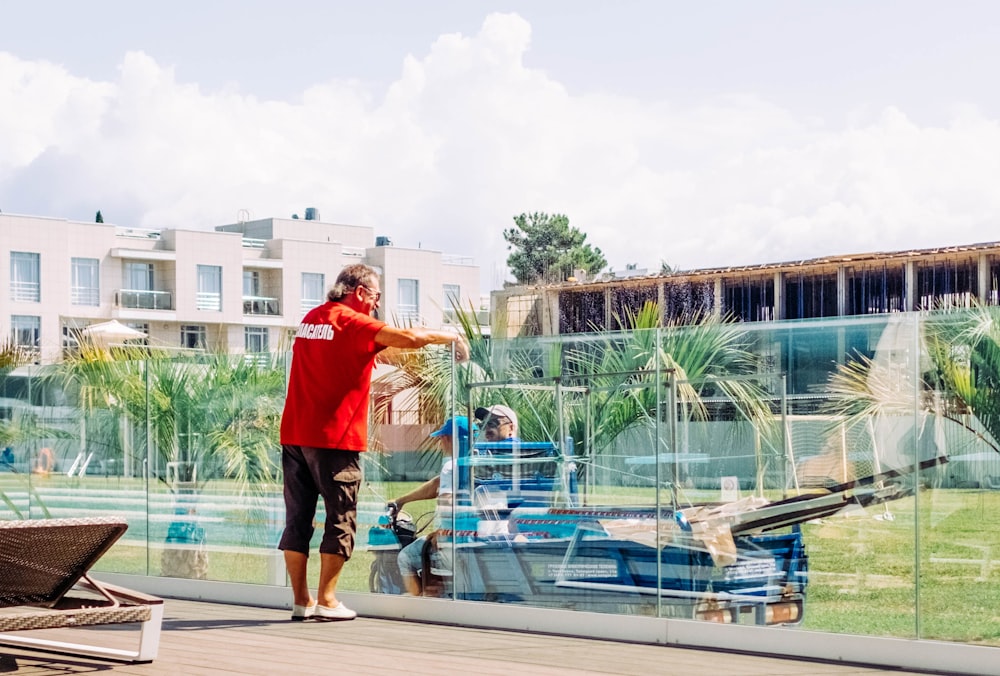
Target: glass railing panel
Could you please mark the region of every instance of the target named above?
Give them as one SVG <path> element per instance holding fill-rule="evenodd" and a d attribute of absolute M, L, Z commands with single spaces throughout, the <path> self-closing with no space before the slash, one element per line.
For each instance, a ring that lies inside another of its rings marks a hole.
<path fill-rule="evenodd" d="M 915 537 L 919 545 L 919 592 L 916 603 L 919 638 L 998 646 L 1000 641 L 996 620 L 996 604 L 1000 594 L 1000 464 L 1000 419 L 997 415 L 996 385 L 1000 370 L 996 356 L 998 339 L 995 327 L 1000 316 L 1000 307 L 984 307 L 966 311 L 929 314 L 921 335 L 925 358 L 925 380 L 935 384 L 934 397 L 923 401 L 922 409 L 935 411 L 938 422 L 936 442 L 947 453 L 948 463 L 921 473 Z"/>
<path fill-rule="evenodd" d="M 172 577 L 284 585 L 283 564 L 275 546 L 283 524 L 278 428 L 284 393 L 284 359 L 278 355 L 266 363 L 261 360 L 246 361 L 238 356 L 213 355 L 200 358 L 150 359 L 148 380 L 150 408 L 149 429 L 150 449 L 149 477 L 150 566 L 152 573 Z"/>
<path fill-rule="evenodd" d="M 884 505 L 891 500 L 902 511 L 912 490 L 879 475 L 890 463 L 908 473 L 914 456 L 913 380 L 904 370 L 896 385 L 910 384 L 910 414 L 868 423 L 870 439 L 838 437 L 836 419 L 817 375 L 799 377 L 795 385 L 804 392 L 789 396 L 789 384 L 779 366 L 797 359 L 799 369 L 833 361 L 839 344 L 905 359 L 908 343 L 886 347 L 884 340 L 905 341 L 906 328 L 880 321 L 830 324 L 828 333 L 816 324 L 785 327 L 776 335 L 724 327 L 581 337 L 557 341 L 509 341 L 494 346 L 489 367 L 497 377 L 481 387 L 517 410 L 525 411 L 529 435 L 555 428 L 532 419 L 564 419 L 577 452 L 579 503 L 568 508 L 552 502 L 530 506 L 540 514 L 527 515 L 509 504 L 516 480 L 512 469 L 494 458 L 491 477 L 500 494 L 480 505 L 472 497 L 454 507 L 451 594 L 457 597 L 754 624 L 805 626 L 842 632 L 835 589 L 828 612 L 806 610 L 808 529 L 819 519 L 848 520 L 851 510 L 868 511 L 876 527 L 863 526 L 847 535 L 837 527 L 811 533 L 815 537 L 838 536 L 820 547 L 831 552 L 865 551 L 865 557 L 831 558 L 828 580 L 852 580 L 857 591 L 878 582 L 876 571 L 893 570 L 894 593 L 905 602 L 884 634 L 914 636 L 914 555 L 908 539 L 884 551 L 884 544 L 914 531 L 912 520 L 893 519 Z M 569 406 L 559 401 L 571 384 L 581 384 L 594 405 Z M 854 500 L 858 475 L 869 484 L 878 479 L 879 499 Z M 658 345 L 661 353 L 683 355 L 675 372 L 648 359 Z M 677 372 L 703 374 L 701 379 L 678 380 Z M 560 375 L 547 381 L 546 369 Z M 539 526 L 534 541 L 529 525 Z"/>
<path fill-rule="evenodd" d="M 397 442 L 394 451 L 387 452 L 383 446 L 383 435 L 397 433 L 396 426 L 376 426 L 372 428 L 371 450 L 361 455 L 364 478 L 359 494 L 357 519 L 358 523 L 354 553 L 343 569 L 337 588 L 345 591 L 401 594 L 403 590 L 396 557 L 402 545 L 393 530 L 387 507 L 389 501 L 408 492 L 422 483 L 421 479 L 432 477 L 434 470 L 415 473 L 413 469 L 396 471 L 397 466 L 402 467 L 405 463 L 400 456 L 421 454 L 416 445 L 425 439 L 418 436 L 412 448 L 406 448 Z M 425 514 L 433 515 L 433 503 L 428 501 L 406 505 L 404 517 L 416 518 L 423 524 L 430 524 L 423 519 Z M 321 531 L 314 538 L 313 546 L 318 549 Z M 430 432 L 431 426 L 420 426 Z"/>
<path fill-rule="evenodd" d="M 274 297 L 250 296 L 243 296 L 243 315 L 255 315 L 276 316 L 280 314 L 279 309 L 279 299 Z"/>
<path fill-rule="evenodd" d="M 916 315 L 884 317 L 782 323 L 748 328 L 747 336 L 761 366 L 783 377 L 785 392 L 779 445 L 771 463 L 769 484 L 781 487 L 781 494 L 763 494 L 771 501 L 752 520 L 780 510 L 793 532 L 798 529 L 809 566 L 800 570 L 805 601 L 799 621 L 786 624 L 812 630 L 915 638 L 916 563 L 914 537 L 914 486 L 920 461 L 936 467 L 941 455 L 933 440 L 934 422 L 917 415 L 920 396 L 917 353 L 919 327 Z"/>
<path fill-rule="evenodd" d="M 401 594 L 398 535 L 387 528 L 385 504 L 439 473 L 446 458 L 454 464 L 457 487 L 444 510 L 428 499 L 405 508 L 446 555 L 427 559 L 427 595 L 474 601 L 772 626 L 826 632 L 999 645 L 992 607 L 999 596 L 1000 466 L 989 377 L 991 351 L 968 328 L 977 315 L 957 312 L 940 316 L 916 315 L 611 333 L 476 344 L 473 363 L 451 369 L 446 355 L 427 351 L 437 379 L 405 401 L 378 381 L 373 385 L 373 419 L 392 402 L 390 424 L 374 425 L 359 505 L 358 549 L 341 577 L 342 590 Z M 115 514 L 127 517 L 130 531 L 98 564 L 98 570 L 284 586 L 283 559 L 275 547 L 284 525 L 278 432 L 287 370 L 284 354 L 271 360 L 208 356 L 130 361 L 118 352 L 104 359 L 0 369 L 0 519 Z M 428 435 L 447 417 L 497 404 L 512 408 L 520 423 L 516 440 L 487 440 L 482 424 L 466 447 L 448 457 Z M 324 515 L 320 504 L 312 551 L 318 550 Z M 978 388 L 962 392 L 956 373 Z"/>
<path fill-rule="evenodd" d="M 133 413 L 141 416 L 144 403 L 134 412 L 124 406 L 130 382 L 134 382 L 135 363 L 117 363 L 108 359 L 85 359 L 78 356 L 58 364 L 18 367 L 0 377 L 3 399 L 12 411 L 9 417 L 1 413 L 0 429 L 13 462 L 0 468 L 0 494 L 4 518 L 79 518 L 109 516 L 125 518 L 130 527 L 121 541 L 97 563 L 96 569 L 137 574 L 146 574 L 146 484 L 141 435 L 145 420 L 132 418 Z M 134 444 L 137 429 L 139 441 Z"/>
<path fill-rule="evenodd" d="M 55 469 L 56 455 L 51 448 L 56 431 L 45 422 L 51 417 L 47 412 L 37 386 L 39 367 L 25 364 L 28 353 L 17 354 L 13 349 L 9 361 L 0 371 L 0 458 L 0 519 L 26 519 L 44 515 L 33 481 L 33 472 L 51 472 Z"/>
<path fill-rule="evenodd" d="M 167 291 L 137 290 L 121 289 L 115 292 L 115 305 L 122 308 L 136 309 L 173 310 L 172 293 Z"/>

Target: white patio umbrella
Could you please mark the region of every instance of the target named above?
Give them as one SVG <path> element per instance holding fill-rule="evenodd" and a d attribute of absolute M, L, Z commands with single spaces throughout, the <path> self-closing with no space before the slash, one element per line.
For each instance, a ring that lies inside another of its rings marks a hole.
<path fill-rule="evenodd" d="M 148 335 L 143 332 L 127 326 L 114 319 L 85 327 L 80 333 L 96 342 L 105 344 L 118 343 L 135 339 L 144 338 Z"/>

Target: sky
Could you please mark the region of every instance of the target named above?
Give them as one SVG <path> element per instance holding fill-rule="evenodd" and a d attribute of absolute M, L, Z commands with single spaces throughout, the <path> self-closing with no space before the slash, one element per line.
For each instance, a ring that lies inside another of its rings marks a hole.
<path fill-rule="evenodd" d="M 0 212 L 91 221 L 99 209 L 106 222 L 128 227 L 206 229 L 240 218 L 290 217 L 314 206 L 324 221 L 370 226 L 394 244 L 474 257 L 486 292 L 509 280 L 503 231 L 522 212 L 562 213 L 604 253 L 612 271 L 712 268 L 792 261 L 832 255 L 950 246 L 1000 240 L 1000 39 L 1000 4 L 990 0 L 680 1 L 670 0 L 371 0 L 186 0 L 138 2 L 131 0 L 0 0 Z"/>

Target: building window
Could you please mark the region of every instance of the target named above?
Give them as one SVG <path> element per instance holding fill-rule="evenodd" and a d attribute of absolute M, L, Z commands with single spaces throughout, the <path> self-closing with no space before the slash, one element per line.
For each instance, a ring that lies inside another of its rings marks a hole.
<path fill-rule="evenodd" d="M 62 332 L 62 347 L 65 355 L 70 350 L 74 350 L 79 348 L 80 338 L 80 329 L 74 326 L 63 324 L 61 328 Z"/>
<path fill-rule="evenodd" d="M 218 311 L 222 309 L 222 266 L 204 265 L 197 265 L 197 293 L 196 306 L 198 310 L 207 310 Z"/>
<path fill-rule="evenodd" d="M 149 324 L 144 322 L 126 322 L 125 325 L 130 328 L 137 330 L 145 334 L 145 338 L 137 339 L 130 339 L 129 344 L 132 345 L 149 345 Z"/>
<path fill-rule="evenodd" d="M 838 316 L 838 301 L 837 272 L 830 273 L 802 274 L 786 274 L 784 278 L 784 290 L 785 308 L 781 319 L 803 319 Z"/>
<path fill-rule="evenodd" d="M 40 253 L 18 252 L 11 251 L 10 256 L 10 266 L 11 300 L 21 302 L 40 302 Z"/>
<path fill-rule="evenodd" d="M 455 320 L 459 311 L 461 310 L 461 290 L 459 285 L 445 284 L 443 287 L 443 303 L 442 307 L 446 318 L 450 320 Z"/>
<path fill-rule="evenodd" d="M 11 339 L 14 344 L 21 347 L 36 350 L 40 348 L 40 316 L 15 315 L 11 315 Z"/>
<path fill-rule="evenodd" d="M 446 310 L 451 309 L 458 310 L 461 306 L 461 289 L 459 285 L 445 284 L 443 288 L 444 303 L 443 306 Z"/>
<path fill-rule="evenodd" d="M 182 347 L 194 349 L 206 349 L 207 343 L 207 333 L 205 325 L 181 325 L 180 330 L 180 343 Z"/>
<path fill-rule="evenodd" d="M 845 267 L 845 275 L 846 315 L 865 315 L 905 311 L 906 270 L 904 262 L 875 262 L 870 265 L 862 265 Z"/>
<path fill-rule="evenodd" d="M 420 319 L 419 292 L 419 280 L 415 279 L 398 279 L 398 299 L 396 311 L 401 321 L 408 324 L 419 323 Z"/>
<path fill-rule="evenodd" d="M 325 302 L 324 294 L 325 276 L 321 273 L 308 273 L 304 272 L 302 275 L 302 282 L 301 305 L 303 313 L 307 312 L 313 308 Z"/>
<path fill-rule="evenodd" d="M 978 294 L 978 260 L 973 258 L 963 260 L 921 261 L 916 264 L 916 278 L 918 310 L 930 310 L 959 307 L 970 308 Z"/>
<path fill-rule="evenodd" d="M 100 302 L 99 281 L 99 260 L 94 258 L 79 258 L 73 257 L 71 261 L 71 303 L 75 305 L 98 306 Z"/>
<path fill-rule="evenodd" d="M 267 327 L 246 326 L 245 329 L 245 352 L 250 353 L 265 353 L 269 351 L 269 332 Z"/>
<path fill-rule="evenodd" d="M 133 263 L 125 263 L 125 283 L 127 290 L 136 291 L 154 291 L 154 286 L 153 265 L 150 263 Z"/>
<path fill-rule="evenodd" d="M 762 321 L 773 321 L 775 317 L 775 286 L 773 277 L 752 277 L 742 278 L 735 277 L 722 279 L 722 314 L 728 315 L 737 321 L 751 322 Z"/>
<path fill-rule="evenodd" d="M 260 272 L 256 270 L 243 270 L 243 297 L 257 297 L 261 296 L 261 283 Z"/>

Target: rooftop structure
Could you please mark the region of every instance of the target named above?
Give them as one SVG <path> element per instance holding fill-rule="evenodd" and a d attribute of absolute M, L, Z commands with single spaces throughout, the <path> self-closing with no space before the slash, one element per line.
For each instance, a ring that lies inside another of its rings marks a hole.
<path fill-rule="evenodd" d="M 562 284 L 512 287 L 493 292 L 493 335 L 506 337 L 584 333 L 617 327 L 616 317 L 623 317 L 627 311 L 638 311 L 646 301 L 658 302 L 663 323 L 687 323 L 699 315 L 713 314 L 744 322 L 765 322 L 787 319 L 807 319 L 881 314 L 951 307 L 969 307 L 975 299 L 996 306 L 1000 282 L 1000 242 L 985 243 L 928 249 L 829 256 L 800 261 L 686 271 L 640 276 L 631 270 L 627 276 L 586 280 L 579 275 Z"/>

